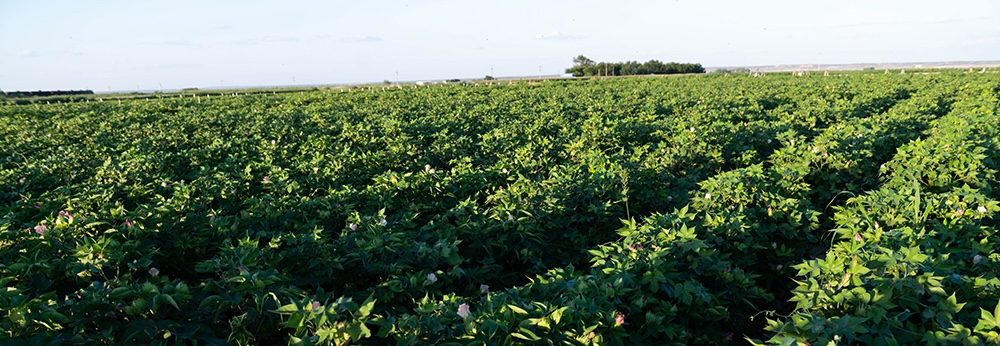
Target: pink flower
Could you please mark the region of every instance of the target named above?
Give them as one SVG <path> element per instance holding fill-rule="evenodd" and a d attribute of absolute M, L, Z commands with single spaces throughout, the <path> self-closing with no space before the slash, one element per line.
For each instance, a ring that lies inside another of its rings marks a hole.
<path fill-rule="evenodd" d="M 861 235 L 857 233 L 854 236 L 854 240 L 859 241 L 863 241 L 863 239 Z"/>
<path fill-rule="evenodd" d="M 167 182 L 163 181 L 165 182 L 161 182 L 161 187 L 166 188 L 168 186 Z"/>
<path fill-rule="evenodd" d="M 463 318 L 467 318 L 470 316 L 470 312 L 469 305 L 464 303 L 458 307 L 458 309 L 457 314 Z"/>
<path fill-rule="evenodd" d="M 73 217 L 70 213 L 64 210 L 61 210 L 59 213 L 59 215 L 60 217 L 71 218 Z"/>
<path fill-rule="evenodd" d="M 149 270 L 149 274 L 154 277 L 159 276 L 157 275 L 161 272 L 156 268 L 154 267 Z"/>
<path fill-rule="evenodd" d="M 311 303 L 311 306 L 313 311 L 318 311 L 321 305 L 319 302 L 315 301 Z"/>
<path fill-rule="evenodd" d="M 617 326 L 621 325 L 625 323 L 625 318 L 624 314 L 619 313 L 616 317 L 615 320 L 615 325 Z"/>
<path fill-rule="evenodd" d="M 875 229 L 880 228 L 880 226 L 878 222 L 876 222 L 878 221 L 874 222 L 874 227 L 877 228 Z"/>
<path fill-rule="evenodd" d="M 42 223 L 34 227 L 35 232 L 38 234 L 43 235 L 47 232 L 48 228 L 45 223 Z"/>
<path fill-rule="evenodd" d="M 132 223 L 131 223 L 130 219 L 126 219 L 125 222 L 126 227 L 132 227 Z"/>

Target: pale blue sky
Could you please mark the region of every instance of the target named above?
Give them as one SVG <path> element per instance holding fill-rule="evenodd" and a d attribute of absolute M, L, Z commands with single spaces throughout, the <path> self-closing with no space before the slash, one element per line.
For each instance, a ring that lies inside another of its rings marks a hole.
<path fill-rule="evenodd" d="M 121 90 L 198 87 L 377 82 L 398 79 L 423 80 L 487 76 L 519 76 L 562 72 L 579 53 L 598 61 L 650 60 L 696 62 L 708 67 L 812 63 L 828 63 L 1000 60 L 1000 2 L 983 0 L 919 1 L 723 1 L 424 1 L 18 1 L 0 0 L 0 90 L 70 89 Z"/>

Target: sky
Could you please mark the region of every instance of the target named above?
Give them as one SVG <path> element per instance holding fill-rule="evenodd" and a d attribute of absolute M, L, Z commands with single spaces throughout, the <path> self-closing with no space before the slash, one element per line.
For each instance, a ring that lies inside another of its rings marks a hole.
<path fill-rule="evenodd" d="M 909 1 L 852 0 L 824 1 L 669 0 L 665 1 L 519 1 L 387 1 L 186 1 L 26 1 L 0 0 L 0 90 L 51 90 L 90 89 L 95 91 L 164 90 L 192 87 L 259 86 L 407 81 L 562 74 L 581 53 L 595 61 L 649 61 L 701 63 L 705 67 L 766 65 L 1000 60 L 1000 2 L 991 0 Z"/>

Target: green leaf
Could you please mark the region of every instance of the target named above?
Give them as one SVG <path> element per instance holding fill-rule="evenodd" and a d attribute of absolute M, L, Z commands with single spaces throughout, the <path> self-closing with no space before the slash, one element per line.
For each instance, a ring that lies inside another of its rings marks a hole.
<path fill-rule="evenodd" d="M 180 309 L 173 297 L 167 294 L 160 294 L 154 299 L 159 299 L 165 301 L 172 306 L 179 310 L 181 310 Z"/>
<path fill-rule="evenodd" d="M 361 323 L 353 323 L 347 327 L 347 331 L 350 336 L 351 340 L 356 341 L 363 339 L 361 338 L 366 338 L 371 337 L 371 333 L 368 327 Z"/>
<path fill-rule="evenodd" d="M 217 306 L 220 301 L 222 301 L 222 297 L 216 295 L 212 295 L 205 298 L 199 305 L 199 310 L 204 310 L 209 307 L 213 306 Z"/>
<path fill-rule="evenodd" d="M 376 299 L 372 298 L 375 296 L 369 296 L 362 304 L 359 309 L 359 313 L 362 318 L 369 316 L 369 315 L 373 308 L 376 301 Z"/>
<path fill-rule="evenodd" d="M 276 313 L 283 314 L 289 314 L 300 311 L 300 309 L 295 303 L 291 303 L 286 305 L 282 306 L 275 310 Z"/>
<path fill-rule="evenodd" d="M 954 292 L 953 294 L 943 300 L 940 300 L 937 305 L 942 310 L 952 313 L 952 314 L 957 313 L 963 308 L 966 303 L 958 303 Z"/>
<path fill-rule="evenodd" d="M 519 315 L 528 315 L 527 311 L 515 305 L 509 304 L 508 303 L 507 308 L 508 308 L 515 313 Z"/>

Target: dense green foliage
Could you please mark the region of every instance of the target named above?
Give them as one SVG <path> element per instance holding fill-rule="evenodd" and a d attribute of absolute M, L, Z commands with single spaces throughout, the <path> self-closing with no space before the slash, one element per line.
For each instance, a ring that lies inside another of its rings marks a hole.
<path fill-rule="evenodd" d="M 91 95 L 95 93 L 91 90 L 39 90 L 37 91 L 14 91 L 8 92 L 0 91 L 4 97 L 34 97 L 55 96 L 78 95 Z"/>
<path fill-rule="evenodd" d="M 996 218 L 1000 199 L 1000 76 L 993 74 L 856 74 L 824 77 L 702 75 L 685 77 L 543 82 L 539 84 L 453 85 L 385 90 L 142 100 L 0 107 L 0 343 L 157 344 L 197 341 L 201 344 L 505 344 L 521 342 L 564 344 L 724 344 L 752 339 L 759 343 L 836 342 L 853 344 L 1000 343 L 1000 257 Z"/>
<path fill-rule="evenodd" d="M 705 71 L 701 64 L 693 63 L 682 63 L 672 62 L 664 63 L 657 60 L 651 60 L 644 63 L 640 63 L 636 61 L 630 61 L 614 63 L 604 62 L 595 62 L 581 55 L 574 59 L 574 66 L 566 69 L 566 73 L 571 74 L 576 77 L 591 76 L 613 76 L 663 74 L 679 74 L 704 73 Z"/>

